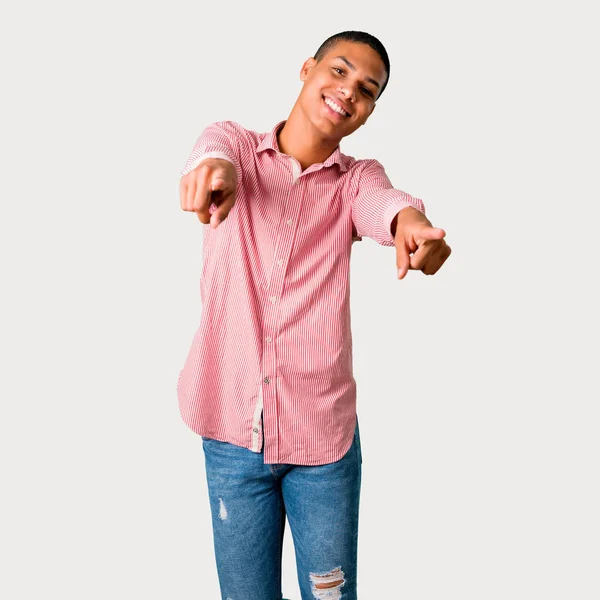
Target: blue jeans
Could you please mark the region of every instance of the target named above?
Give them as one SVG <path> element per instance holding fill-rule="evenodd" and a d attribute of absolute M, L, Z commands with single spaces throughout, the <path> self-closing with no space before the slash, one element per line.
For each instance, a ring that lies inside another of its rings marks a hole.
<path fill-rule="evenodd" d="M 337 462 L 314 466 L 283 464 L 265 465 L 263 454 L 232 444 L 202 437 L 212 521 L 215 555 L 222 600 L 282 600 L 281 571 L 284 530 L 287 516 L 293 538 L 298 578 L 302 600 L 357 600 L 357 554 L 359 505 L 362 459 L 357 418 L 353 443 L 347 453 Z"/>

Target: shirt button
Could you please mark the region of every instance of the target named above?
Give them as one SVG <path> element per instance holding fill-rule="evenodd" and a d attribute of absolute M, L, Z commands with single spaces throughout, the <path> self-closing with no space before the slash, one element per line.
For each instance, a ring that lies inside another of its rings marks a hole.
<path fill-rule="evenodd" d="M 277 297 L 276 296 L 272 296 L 269 298 L 272 303 L 275 303 L 277 301 Z"/>
<path fill-rule="evenodd" d="M 287 221 L 287 225 L 291 226 L 293 224 L 293 220 L 292 219 L 288 219 Z"/>
<path fill-rule="evenodd" d="M 272 338 L 269 336 L 267 336 L 266 339 L 267 342 L 270 343 L 272 342 Z"/>
<path fill-rule="evenodd" d="M 263 380 L 264 383 L 266 384 L 270 383 L 270 381 L 269 377 L 265 377 Z"/>
<path fill-rule="evenodd" d="M 258 431 L 258 428 L 253 428 L 253 432 L 255 433 L 258 433 L 259 429 Z"/>
<path fill-rule="evenodd" d="M 279 259 L 277 262 L 278 265 L 281 266 L 282 266 L 284 261 L 282 260 L 284 259 Z"/>

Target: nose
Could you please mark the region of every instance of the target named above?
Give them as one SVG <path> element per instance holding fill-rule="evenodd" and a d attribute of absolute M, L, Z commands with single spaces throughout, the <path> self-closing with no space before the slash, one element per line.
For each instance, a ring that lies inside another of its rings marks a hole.
<path fill-rule="evenodd" d="M 346 88 L 342 86 L 339 90 L 342 95 L 347 98 L 350 98 L 351 101 L 354 102 L 356 98 L 356 96 L 354 92 L 354 90 L 350 91 Z"/>

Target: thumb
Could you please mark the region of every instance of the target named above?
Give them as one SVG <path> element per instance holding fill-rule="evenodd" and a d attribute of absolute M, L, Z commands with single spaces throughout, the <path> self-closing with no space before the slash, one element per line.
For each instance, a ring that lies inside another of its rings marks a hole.
<path fill-rule="evenodd" d="M 415 237 L 419 237 L 423 240 L 437 240 L 445 238 L 446 233 L 443 229 L 429 226 L 425 226 L 416 233 Z"/>
<path fill-rule="evenodd" d="M 223 191 L 231 187 L 229 174 L 227 169 L 223 166 L 219 165 L 214 168 L 211 174 L 211 180 L 210 185 L 211 191 Z"/>

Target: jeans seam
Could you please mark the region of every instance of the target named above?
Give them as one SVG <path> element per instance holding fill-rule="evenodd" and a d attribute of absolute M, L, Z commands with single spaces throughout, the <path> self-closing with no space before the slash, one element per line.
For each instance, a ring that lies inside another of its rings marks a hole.
<path fill-rule="evenodd" d="M 278 494 L 278 520 L 279 524 L 278 539 L 278 546 L 277 561 L 278 563 L 276 572 L 277 580 L 277 590 L 281 590 L 282 582 L 282 553 L 283 549 L 282 528 L 284 525 L 285 521 L 282 522 L 282 508 L 283 502 L 280 494 Z"/>
<path fill-rule="evenodd" d="M 362 459 L 360 447 L 359 431 L 358 426 L 358 420 L 357 422 L 354 435 L 354 441 L 356 449 L 356 455 L 357 463 L 360 464 L 362 463 Z"/>

